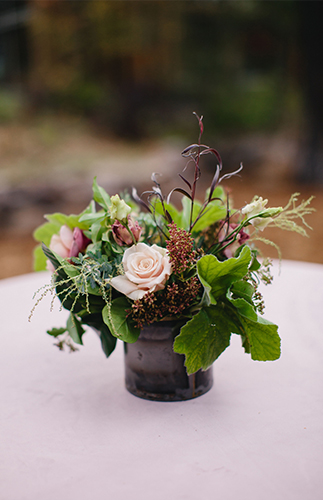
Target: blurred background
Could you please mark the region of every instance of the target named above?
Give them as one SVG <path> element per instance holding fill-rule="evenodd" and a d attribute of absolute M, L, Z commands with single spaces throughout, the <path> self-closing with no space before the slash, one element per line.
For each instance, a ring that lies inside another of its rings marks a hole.
<path fill-rule="evenodd" d="M 313 228 L 306 239 L 294 233 L 267 231 L 265 236 L 276 240 L 285 258 L 323 263 L 323 228 L 320 218 L 323 206 L 323 33 L 321 28 L 323 1 L 191 1 L 1 0 L 0 8 L 0 279 L 32 271 L 33 230 L 44 221 L 43 214 L 56 211 L 79 213 L 90 201 L 92 179 L 96 175 L 99 183 L 112 195 L 126 187 L 135 185 L 139 192 L 151 186 L 150 175 L 155 171 L 163 175 L 160 179 L 165 191 L 181 183 L 177 175 L 186 166 L 180 151 L 198 139 L 198 123 L 192 112 L 204 115 L 204 143 L 216 148 L 222 155 L 225 173 L 244 165 L 242 177 L 231 179 L 226 186 L 232 190 L 236 208 L 242 206 L 256 194 L 268 198 L 270 206 L 286 205 L 292 192 L 301 192 L 300 200 L 315 194 L 313 205 L 317 211 L 306 220 Z M 201 181 L 201 194 L 213 175 L 214 165 L 205 160 Z M 267 247 L 269 255 L 277 257 L 274 249 Z"/>

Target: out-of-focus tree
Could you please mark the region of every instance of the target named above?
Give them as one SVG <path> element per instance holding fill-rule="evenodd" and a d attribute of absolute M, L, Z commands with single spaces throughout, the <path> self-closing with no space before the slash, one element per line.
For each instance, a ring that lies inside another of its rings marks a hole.
<path fill-rule="evenodd" d="M 158 106 L 161 98 L 173 84 L 180 65 L 180 5 L 161 2 L 122 2 L 80 1 L 70 2 L 34 0 L 31 30 L 33 65 L 31 76 L 31 89 L 38 101 L 51 101 L 69 111 L 81 111 L 91 114 L 101 121 L 106 121 L 118 131 L 133 136 L 139 135 L 144 132 L 143 124 L 146 120 L 146 114 L 149 109 Z"/>
<path fill-rule="evenodd" d="M 84 114 L 114 132 L 136 138 L 145 135 L 153 135 L 165 130 L 186 133 L 188 125 L 187 115 L 193 111 L 207 115 L 209 131 L 221 134 L 274 130 L 284 125 L 294 126 L 301 122 L 302 102 L 302 86 L 299 79 L 301 61 L 298 42 L 305 42 L 297 30 L 300 6 L 307 12 L 309 2 L 303 1 L 267 2 L 251 0 L 233 1 L 157 1 L 37 0 L 19 1 L 29 6 L 25 26 L 28 31 L 28 91 L 36 108 L 49 107 L 66 112 Z M 313 31 L 319 31 L 315 24 Z"/>
<path fill-rule="evenodd" d="M 94 1 L 31 0 L 32 9 L 31 32 L 33 62 L 30 81 L 33 94 L 39 100 L 61 106 L 66 110 L 85 112 L 110 125 L 117 131 L 134 136 L 153 130 L 158 131 L 158 123 L 171 122 L 175 130 L 185 127 L 182 110 L 195 109 L 199 112 L 206 112 L 215 129 L 233 132 L 269 128 L 277 125 L 286 106 L 287 65 L 294 24 L 293 2 L 234 2 Z"/>
<path fill-rule="evenodd" d="M 302 146 L 301 162 L 299 170 L 299 178 L 304 182 L 323 182 L 323 33 L 322 29 L 323 9 L 323 3 L 318 1 L 312 2 L 308 2 L 303 1 L 297 3 L 298 23 L 297 23 L 299 38 L 300 55 L 299 72 L 299 79 L 302 85 L 304 96 L 304 107 L 305 111 L 303 133 L 304 138 Z"/>

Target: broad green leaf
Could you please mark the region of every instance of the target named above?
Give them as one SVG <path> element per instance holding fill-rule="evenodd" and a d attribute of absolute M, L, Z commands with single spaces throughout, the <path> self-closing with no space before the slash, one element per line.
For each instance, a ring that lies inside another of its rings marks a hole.
<path fill-rule="evenodd" d="M 246 275 L 251 258 L 251 253 L 249 247 L 245 247 L 238 258 L 231 258 L 222 262 L 212 255 L 203 256 L 197 263 L 198 274 L 201 282 L 210 295 L 211 302 L 215 300 L 222 295 L 226 295 L 228 289 L 235 281 L 239 281 Z"/>
<path fill-rule="evenodd" d="M 98 222 L 102 222 L 106 217 L 106 213 L 101 211 L 100 212 L 94 213 L 86 213 L 80 217 L 80 222 L 86 222 L 88 228 L 88 226 Z"/>
<path fill-rule="evenodd" d="M 234 298 L 242 298 L 244 299 L 251 304 L 252 304 L 252 298 L 254 294 L 255 290 L 253 286 L 245 280 L 241 280 L 241 281 L 234 282 L 230 289 L 232 293 Z"/>
<path fill-rule="evenodd" d="M 103 308 L 102 313 L 103 321 L 108 327 L 112 335 L 125 342 L 134 343 L 137 339 L 140 333 L 140 329 L 136 328 L 131 320 L 127 319 L 125 312 L 125 310 L 131 308 L 128 301 L 125 297 L 121 297 L 112 301 L 111 304 L 108 304 Z"/>
<path fill-rule="evenodd" d="M 217 186 L 214 190 L 212 196 L 212 198 L 219 198 L 224 202 L 226 202 L 227 195 L 223 188 L 221 186 Z M 210 188 L 207 188 L 205 195 L 205 199 L 207 199 L 209 198 Z"/>
<path fill-rule="evenodd" d="M 65 333 L 67 329 L 63 327 L 61 328 L 52 328 L 51 330 L 47 330 L 47 333 L 52 336 L 56 337 Z"/>
<path fill-rule="evenodd" d="M 221 305 L 211 306 L 202 309 L 187 323 L 182 327 L 180 335 L 175 338 L 174 347 L 174 351 L 186 355 L 185 365 L 189 374 L 193 373 L 201 368 L 205 370 L 211 365 L 230 344 L 231 333 L 235 328 L 235 324 L 232 322 L 230 309 Z"/>
<path fill-rule="evenodd" d="M 106 228 L 102 227 L 101 223 L 97 221 L 98 222 L 93 223 L 90 230 L 90 239 L 95 243 L 101 242 L 102 236 L 102 235 L 106 230 Z"/>
<path fill-rule="evenodd" d="M 243 316 L 240 316 L 240 320 L 244 330 L 246 339 L 247 351 L 251 353 L 251 357 L 253 360 L 264 361 L 275 360 L 280 357 L 280 338 L 278 334 L 278 326 L 270 322 L 259 316 L 257 317 L 257 321 L 253 321 L 247 317 Z"/>
<path fill-rule="evenodd" d="M 81 229 L 86 229 L 90 226 L 86 223 L 84 223 L 80 222 L 80 218 L 81 218 L 83 213 L 84 214 L 88 212 L 87 211 L 83 211 L 82 214 L 76 215 L 75 214 L 67 215 L 60 213 L 49 214 L 45 215 L 45 218 L 51 223 L 55 224 L 60 227 L 63 225 L 66 225 L 72 229 L 75 227 L 79 227 Z"/>
<path fill-rule="evenodd" d="M 67 321 L 67 329 L 70 336 L 75 343 L 83 345 L 82 339 L 82 336 L 85 331 L 80 322 L 75 315 L 71 313 Z"/>
<path fill-rule="evenodd" d="M 34 231 L 33 236 L 35 240 L 41 243 L 45 243 L 46 246 L 49 246 L 51 239 L 52 235 L 58 233 L 61 226 L 53 222 L 46 222 L 40 226 Z"/>
<path fill-rule="evenodd" d="M 192 233 L 198 233 L 220 220 L 225 218 L 227 211 L 226 206 L 220 205 L 218 201 L 214 201 L 209 204 L 201 217 L 192 228 Z"/>
<path fill-rule="evenodd" d="M 200 304 L 200 306 L 208 306 L 211 304 L 216 305 L 217 302 L 212 293 L 212 287 L 205 282 L 203 285 L 204 289 L 202 298 Z"/>
<path fill-rule="evenodd" d="M 186 230 L 187 231 L 189 231 L 190 227 L 191 202 L 191 200 L 183 195 L 182 201 L 181 199 L 183 209 L 182 210 L 181 214 L 180 227 Z M 193 211 L 193 215 L 192 220 L 194 221 L 198 215 L 199 212 L 202 206 L 200 202 L 196 201 L 194 202 Z"/>
<path fill-rule="evenodd" d="M 33 236 L 35 240 L 41 243 L 40 245 L 35 248 L 34 253 L 34 270 L 37 271 L 46 270 L 46 262 L 48 257 L 44 253 L 42 244 L 46 245 L 46 247 L 49 247 L 50 242 L 53 235 L 59 233 L 60 225 L 54 222 L 46 222 L 40 226 L 34 231 Z"/>
<path fill-rule="evenodd" d="M 257 253 L 256 251 L 252 251 L 253 260 L 252 261 L 250 267 L 249 266 L 250 271 L 257 271 L 261 266 L 260 262 L 257 259 Z"/>
<path fill-rule="evenodd" d="M 33 267 L 35 271 L 41 271 L 46 270 L 47 260 L 47 259 L 42 249 L 42 245 L 41 244 L 36 247 L 35 248 L 33 254 L 34 261 L 33 262 Z"/>
<path fill-rule="evenodd" d="M 232 305 L 236 308 L 239 314 L 246 317 L 253 321 L 257 321 L 257 314 L 253 306 L 248 302 L 244 299 L 242 298 L 233 299 L 228 297 L 228 299 Z"/>
<path fill-rule="evenodd" d="M 96 178 L 96 176 L 93 181 L 92 190 L 93 188 L 93 197 L 96 202 L 105 209 L 108 210 L 111 204 L 110 197 L 108 194 L 102 187 L 98 186 Z"/>
<path fill-rule="evenodd" d="M 116 337 L 112 336 L 107 326 L 105 325 L 102 325 L 100 332 L 101 345 L 104 353 L 105 353 L 106 357 L 109 357 L 110 355 L 114 350 L 115 349 L 117 340 Z M 103 326 L 107 327 L 103 329 Z"/>
<path fill-rule="evenodd" d="M 226 215 L 227 210 L 225 206 L 220 201 L 214 200 L 208 204 L 203 214 L 193 227 L 191 232 L 194 234 L 199 232 L 213 224 L 219 220 L 223 219 Z M 188 231 L 189 230 L 191 209 L 191 200 L 184 196 L 182 199 L 182 210 L 180 222 L 180 227 L 181 227 Z M 194 223 L 199 214 L 202 207 L 202 203 L 196 200 L 194 201 L 192 221 Z M 223 190 L 220 190 L 218 194 L 217 196 L 221 194 Z"/>
<path fill-rule="evenodd" d="M 177 210 L 175 206 L 170 203 L 168 203 L 164 202 L 164 207 L 169 213 L 172 218 L 173 222 L 174 222 L 179 226 L 180 226 L 181 218 L 181 213 Z M 154 203 L 155 213 L 164 216 L 164 212 L 163 207 L 161 202 L 158 198 Z"/>

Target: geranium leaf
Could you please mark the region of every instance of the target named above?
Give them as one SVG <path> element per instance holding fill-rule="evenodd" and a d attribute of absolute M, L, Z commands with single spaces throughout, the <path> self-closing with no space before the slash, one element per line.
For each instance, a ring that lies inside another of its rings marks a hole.
<path fill-rule="evenodd" d="M 227 210 L 221 203 L 217 201 L 212 201 L 214 202 L 209 203 L 207 207 L 204 212 L 194 225 L 192 229 L 192 233 L 198 233 L 204 229 L 205 229 L 213 224 L 218 221 L 225 218 Z"/>
<path fill-rule="evenodd" d="M 175 338 L 174 347 L 174 351 L 181 354 L 185 354 L 186 357 L 185 364 L 188 374 L 194 373 L 201 368 L 205 370 L 211 365 L 230 344 L 231 333 L 235 328 L 235 324 L 232 322 L 230 309 L 222 305 L 213 305 L 201 309 L 188 323 L 182 327 L 180 334 Z"/>
<path fill-rule="evenodd" d="M 119 297 L 111 302 L 111 304 L 108 304 L 103 308 L 102 313 L 103 321 L 108 327 L 112 335 L 121 340 L 129 343 L 133 343 L 137 340 L 140 333 L 140 329 L 135 327 L 133 322 L 126 317 L 125 310 L 129 309 L 130 306 L 128 300 L 124 297 Z"/>
<path fill-rule="evenodd" d="M 242 279 L 247 274 L 248 268 L 251 258 L 251 253 L 249 247 L 245 246 L 238 258 L 231 258 L 222 262 L 212 255 L 203 256 L 197 263 L 198 274 L 201 282 L 206 289 L 210 290 L 210 293 L 214 300 L 215 300 L 222 295 L 226 295 L 228 289 L 233 283 Z"/>
<path fill-rule="evenodd" d="M 236 308 L 239 314 L 253 321 L 257 321 L 257 314 L 253 306 L 243 298 L 241 298 L 233 299 L 228 297 L 228 299 L 232 305 Z"/>
<path fill-rule="evenodd" d="M 234 298 L 242 298 L 244 299 L 251 304 L 252 304 L 252 297 L 254 294 L 255 290 L 253 286 L 251 284 L 244 280 L 239 280 L 241 281 L 234 282 L 230 289 L 232 293 Z"/>
<path fill-rule="evenodd" d="M 257 321 L 254 321 L 247 317 L 241 315 L 240 320 L 245 333 L 245 340 L 243 335 L 243 346 L 246 341 L 247 348 L 245 352 L 250 352 L 252 360 L 264 361 L 277 360 L 280 356 L 280 338 L 278 334 L 278 326 L 270 322 L 259 316 L 257 316 Z"/>

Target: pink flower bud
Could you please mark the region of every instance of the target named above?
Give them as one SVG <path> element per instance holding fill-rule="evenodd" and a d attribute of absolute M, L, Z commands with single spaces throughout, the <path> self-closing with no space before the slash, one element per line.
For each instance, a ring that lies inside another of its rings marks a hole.
<path fill-rule="evenodd" d="M 69 257 L 77 257 L 80 252 L 83 253 L 86 249 L 86 248 L 91 241 L 84 235 L 82 230 L 80 228 L 76 227 L 75 227 L 73 231 L 73 240 L 70 249 L 69 253 Z"/>
<path fill-rule="evenodd" d="M 92 241 L 86 237 L 81 229 L 76 227 L 73 231 L 66 225 L 61 226 L 59 234 L 54 234 L 51 239 L 50 243 L 49 248 L 61 257 L 65 258 L 74 257 L 78 256 L 79 252 L 84 253 L 89 243 Z M 47 269 L 54 272 L 54 268 L 50 261 L 47 261 Z"/>
<path fill-rule="evenodd" d="M 114 239 L 118 245 L 123 246 L 131 246 L 134 242 L 132 237 L 127 228 L 118 221 L 115 222 L 112 227 L 112 231 Z M 130 230 L 133 235 L 135 241 L 137 242 L 139 241 L 142 230 L 137 221 L 133 221 L 129 215 L 128 218 L 128 226 Z"/>
<path fill-rule="evenodd" d="M 234 236 L 230 238 L 229 236 L 232 231 L 237 228 L 238 224 L 234 223 L 230 223 L 228 227 L 227 223 L 221 230 L 218 236 L 219 242 L 223 242 L 223 247 L 229 243 L 230 243 L 223 251 L 224 255 L 228 258 L 233 257 L 238 248 L 246 242 L 250 238 L 249 234 L 245 232 L 243 228 L 239 231 L 239 233 Z"/>

